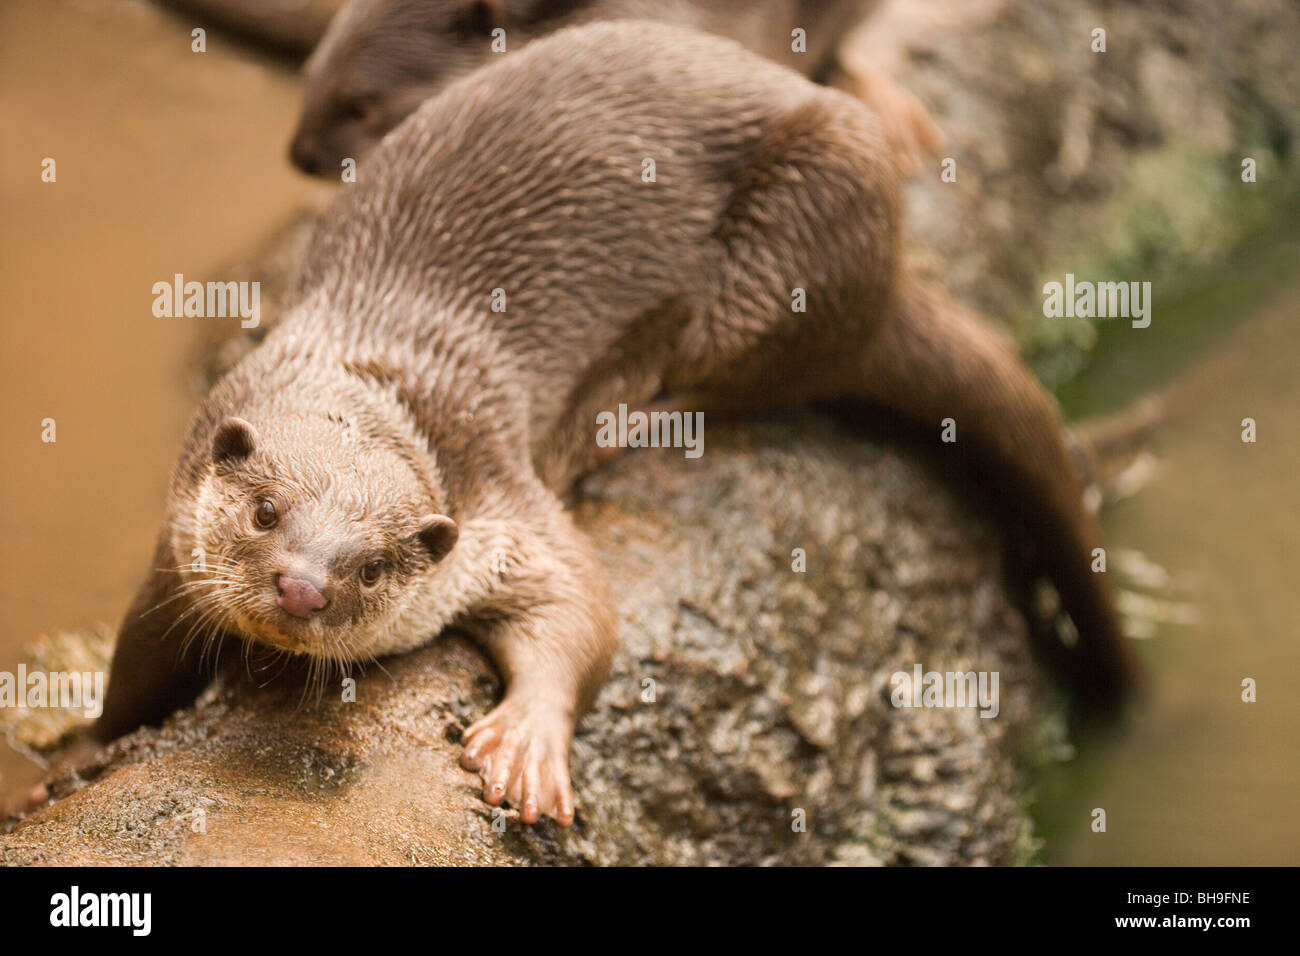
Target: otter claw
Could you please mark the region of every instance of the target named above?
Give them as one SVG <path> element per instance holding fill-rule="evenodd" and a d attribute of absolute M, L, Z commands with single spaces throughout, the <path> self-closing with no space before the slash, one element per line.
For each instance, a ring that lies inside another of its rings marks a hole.
<path fill-rule="evenodd" d="M 478 773 L 483 781 L 483 799 L 493 806 L 506 802 L 520 810 L 521 819 L 526 823 L 536 823 L 544 814 L 567 828 L 574 820 L 574 803 L 568 771 L 569 730 L 562 719 L 539 716 L 508 700 L 469 728 L 464 735 L 465 751 L 461 759 L 462 767 Z"/>

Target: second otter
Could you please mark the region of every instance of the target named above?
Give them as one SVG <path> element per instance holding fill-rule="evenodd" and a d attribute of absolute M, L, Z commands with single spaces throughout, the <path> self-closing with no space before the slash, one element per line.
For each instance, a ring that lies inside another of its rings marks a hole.
<path fill-rule="evenodd" d="M 494 42 L 512 54 L 530 41 L 572 25 L 620 19 L 646 19 L 687 27 L 734 39 L 751 50 L 813 77 L 820 77 L 833 69 L 835 48 L 851 25 L 878 4 L 879 0 L 555 0 L 350 0 L 337 14 L 306 66 L 307 87 L 301 117 L 289 151 L 292 162 L 306 173 L 337 176 L 342 158 L 358 158 L 425 100 L 453 80 L 492 60 Z M 791 32 L 803 31 L 798 45 Z"/>
<path fill-rule="evenodd" d="M 454 623 L 476 633 L 507 682 L 503 701 L 465 733 L 465 762 L 481 774 L 487 801 L 518 806 L 525 821 L 574 819 L 567 758 L 574 725 L 600 688 L 616 639 L 614 601 L 595 558 L 559 497 L 602 453 L 595 440 L 598 414 L 662 398 L 704 409 L 848 398 L 888 407 L 935 431 L 949 417 L 1038 547 L 1039 570 L 1054 580 L 1081 638 L 1061 653 L 1066 678 L 1088 698 L 1114 700 L 1130 673 L 1106 579 L 1088 569 L 1094 538 L 1052 402 L 999 336 L 900 272 L 898 175 L 871 113 L 851 97 L 819 86 L 728 41 L 659 24 L 621 22 L 564 30 L 459 81 L 425 104 L 377 149 L 359 183 L 345 188 L 313 239 L 282 324 L 215 386 L 194 417 L 172 484 L 154 568 L 123 623 L 98 737 L 106 741 L 185 703 L 204 684 L 196 646 L 209 636 L 230 634 L 341 667 L 416 647 Z"/>

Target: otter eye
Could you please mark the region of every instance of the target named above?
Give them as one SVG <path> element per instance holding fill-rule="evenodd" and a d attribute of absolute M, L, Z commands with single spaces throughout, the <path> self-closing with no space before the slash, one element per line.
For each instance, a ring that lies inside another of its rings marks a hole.
<path fill-rule="evenodd" d="M 360 577 L 363 583 L 368 586 L 373 586 L 378 582 L 384 571 L 385 567 L 385 562 L 382 559 L 369 562 L 361 568 Z"/>
<path fill-rule="evenodd" d="M 275 506 L 268 500 L 263 499 L 256 504 L 254 512 L 254 519 L 257 526 L 263 529 L 269 529 L 275 526 L 278 520 L 278 515 Z"/>
<path fill-rule="evenodd" d="M 370 101 L 360 98 L 342 100 L 337 107 L 337 113 L 340 119 L 351 122 L 359 122 L 367 118 L 372 105 Z"/>

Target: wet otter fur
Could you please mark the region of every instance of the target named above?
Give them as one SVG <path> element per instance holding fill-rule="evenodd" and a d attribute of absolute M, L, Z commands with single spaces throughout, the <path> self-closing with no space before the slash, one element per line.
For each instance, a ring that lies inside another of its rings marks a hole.
<path fill-rule="evenodd" d="M 215 386 L 194 417 L 174 478 L 153 571 L 124 621 L 97 738 L 106 740 L 164 716 L 203 687 L 197 648 L 208 635 L 234 636 L 341 666 L 413 648 L 454 624 L 476 634 L 506 680 L 504 700 L 464 734 L 465 764 L 482 775 L 485 799 L 518 807 L 524 820 L 574 820 L 567 756 L 574 725 L 599 689 L 617 639 L 613 599 L 597 561 L 560 500 L 575 478 L 598 462 L 597 413 L 654 402 L 707 411 L 843 399 L 889 408 L 938 435 L 942 419 L 955 419 L 959 448 L 972 450 L 1008 511 L 1036 542 L 1036 571 L 1053 579 L 1081 636 L 1058 655 L 1063 674 L 1082 697 L 1104 705 L 1117 699 L 1132 673 L 1105 576 L 1088 570 L 1095 539 L 1053 403 L 997 332 L 907 276 L 900 260 L 899 176 L 874 116 L 859 102 L 718 38 L 662 24 L 615 22 L 563 30 L 454 83 L 383 141 L 359 182 L 344 189 L 313 239 L 281 325 Z"/>

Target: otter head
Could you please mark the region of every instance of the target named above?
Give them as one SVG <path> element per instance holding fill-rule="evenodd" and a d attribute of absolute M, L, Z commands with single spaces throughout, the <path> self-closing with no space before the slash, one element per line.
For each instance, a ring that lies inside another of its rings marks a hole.
<path fill-rule="evenodd" d="M 194 537 L 203 557 L 202 567 L 192 569 L 197 596 L 226 628 L 282 650 L 340 662 L 363 659 L 392 650 L 418 607 L 415 596 L 427 591 L 427 579 L 452 550 L 459 536 L 456 522 L 436 510 L 431 482 L 419 463 L 394 447 L 361 435 L 355 423 L 340 415 L 274 416 L 257 426 L 234 416 L 219 422 L 211 442 L 210 467 L 195 506 Z"/>
<path fill-rule="evenodd" d="M 455 78 L 483 64 L 491 57 L 494 30 L 504 29 L 508 51 L 545 29 L 546 22 L 581 4 L 575 0 L 353 0 L 341 9 L 305 66 L 307 86 L 302 114 L 290 148 L 290 159 L 303 172 L 335 177 L 343 159 L 360 157 L 423 102 Z"/>

